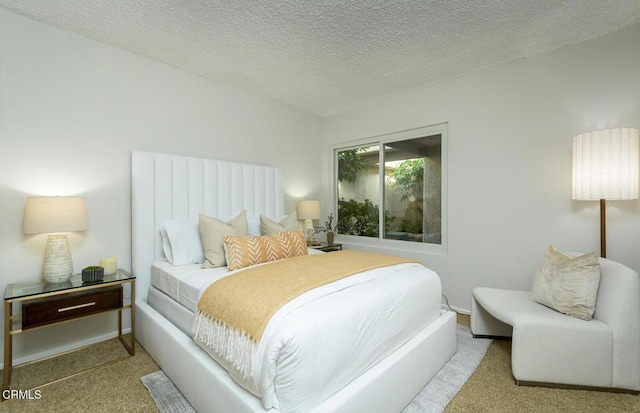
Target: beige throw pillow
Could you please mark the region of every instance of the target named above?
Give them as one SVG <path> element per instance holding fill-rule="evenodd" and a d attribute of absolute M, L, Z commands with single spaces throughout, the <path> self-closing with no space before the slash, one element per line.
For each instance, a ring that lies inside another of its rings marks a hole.
<path fill-rule="evenodd" d="M 225 236 L 224 240 L 227 257 L 227 269 L 231 271 L 242 268 L 259 264 L 302 255 L 307 255 L 308 251 L 305 238 L 301 230 L 291 232 L 281 232 L 270 235 L 262 236 Z"/>
<path fill-rule="evenodd" d="M 280 232 L 298 231 L 300 228 L 298 224 L 297 217 L 297 213 L 294 211 L 282 220 L 278 222 L 274 221 L 263 215 L 260 215 L 260 229 L 262 235 L 268 235 Z"/>
<path fill-rule="evenodd" d="M 246 211 L 244 211 L 231 220 L 226 222 L 213 218 L 201 213 L 199 216 L 199 227 L 202 244 L 204 251 L 205 259 L 201 268 L 208 268 L 221 267 L 226 265 L 224 249 L 224 237 L 232 235 L 248 235 L 248 227 Z"/>
<path fill-rule="evenodd" d="M 597 255 L 593 252 L 576 257 L 568 256 L 550 246 L 546 251 L 544 258 L 534 277 L 530 299 L 562 313 L 584 320 L 592 319 L 595 308 L 601 273 Z"/>

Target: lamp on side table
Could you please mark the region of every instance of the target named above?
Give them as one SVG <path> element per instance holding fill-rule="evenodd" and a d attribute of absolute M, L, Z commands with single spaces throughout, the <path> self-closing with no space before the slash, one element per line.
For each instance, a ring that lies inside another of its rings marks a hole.
<path fill-rule="evenodd" d="M 42 274 L 46 282 L 53 283 L 59 283 L 67 281 L 73 272 L 73 265 L 68 238 L 66 232 L 87 230 L 87 217 L 85 203 L 85 199 L 81 197 L 29 197 L 25 207 L 23 225 L 23 233 L 30 234 L 48 233 L 42 269 Z"/>
<path fill-rule="evenodd" d="M 305 220 L 304 231 L 308 245 L 317 245 L 318 243 L 315 237 L 315 230 L 313 226 L 313 220 L 321 219 L 321 210 L 320 201 L 316 200 L 311 200 L 307 201 L 299 201 L 297 205 L 297 218 Z"/>

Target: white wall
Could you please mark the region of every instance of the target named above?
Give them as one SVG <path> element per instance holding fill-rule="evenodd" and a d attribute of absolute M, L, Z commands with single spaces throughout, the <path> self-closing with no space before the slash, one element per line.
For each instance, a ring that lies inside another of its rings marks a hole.
<path fill-rule="evenodd" d="M 324 204 L 328 205 L 330 197 L 329 172 L 329 145 L 444 122 L 449 123 L 449 247 L 447 256 L 404 253 L 423 262 L 442 276 L 444 292 L 454 307 L 469 309 L 470 291 L 475 285 L 529 290 L 533 274 L 546 246 L 551 245 L 570 251 L 599 251 L 599 217 L 598 202 L 571 201 L 571 163 L 572 137 L 580 132 L 615 127 L 640 127 L 640 24 L 619 32 L 529 59 L 523 59 L 433 87 L 397 95 L 330 118 L 324 124 Z M 640 271 L 640 201 L 610 201 L 608 205 L 608 257 Z"/>
<path fill-rule="evenodd" d="M 0 253 L 0 291 L 4 292 L 6 283 L 39 280 L 46 235 L 22 235 L 21 227 L 26 196 L 35 195 L 77 195 L 86 197 L 89 220 L 89 231 L 70 234 L 75 271 L 98 262 L 101 257 L 116 256 L 121 267 L 130 268 L 131 256 L 130 187 L 130 151 L 137 149 L 271 165 L 283 168 L 288 211 L 295 208 L 295 198 L 320 197 L 319 156 L 306 156 L 320 151 L 319 127 L 321 119 L 264 98 L 206 80 L 122 50 L 107 46 L 19 17 L 0 8 Z M 14 337 L 14 356 L 17 361 L 56 347 L 73 345 L 98 335 L 113 332 L 115 315 L 83 321 L 27 333 Z"/>
<path fill-rule="evenodd" d="M 46 236 L 22 235 L 21 222 L 27 195 L 78 195 L 87 197 L 89 231 L 70 235 L 76 272 L 105 256 L 116 255 L 121 266 L 130 267 L 130 151 L 137 149 L 274 165 L 284 169 L 288 211 L 295 207 L 295 199 L 323 197 L 325 214 L 329 212 L 329 145 L 443 122 L 449 122 L 449 255 L 413 255 L 442 275 L 444 290 L 453 305 L 468 310 L 470 289 L 478 285 L 527 289 L 544 248 L 551 243 L 563 250 L 584 251 L 599 249 L 598 204 L 570 200 L 571 136 L 583 131 L 620 126 L 640 127 L 640 26 L 530 59 L 524 59 L 431 88 L 401 94 L 331 118 L 319 119 L 273 101 L 179 71 L 171 67 L 36 23 L 0 9 L 0 292 L 8 282 L 38 280 Z M 106 316 L 98 324 L 89 320 L 32 332 L 14 338 L 16 360 L 113 332 L 114 317 Z M 610 257 L 640 270 L 640 203 L 636 201 L 609 202 L 608 217 L 608 252 Z"/>

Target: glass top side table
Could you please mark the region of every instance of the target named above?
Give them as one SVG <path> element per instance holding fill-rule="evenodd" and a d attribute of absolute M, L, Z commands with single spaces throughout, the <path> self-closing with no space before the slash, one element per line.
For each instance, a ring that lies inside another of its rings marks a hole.
<path fill-rule="evenodd" d="M 83 282 L 80 274 L 72 275 L 67 282 L 53 284 L 42 281 L 22 282 L 8 284 L 5 291 L 4 338 L 4 366 L 2 387 L 4 400 L 4 391 L 9 389 L 13 365 L 12 352 L 13 336 L 34 329 L 43 328 L 117 310 L 118 326 L 118 338 L 131 357 L 135 355 L 135 297 L 135 276 L 120 268 L 115 274 L 105 275 L 103 281 L 91 282 Z M 131 323 L 130 341 L 125 339 L 122 333 L 122 311 L 130 309 Z M 120 358 L 56 380 L 58 381 L 122 360 Z M 123 288 L 124 284 L 129 284 L 132 299 L 124 299 Z M 16 303 L 20 303 L 22 311 L 18 314 L 12 314 Z"/>

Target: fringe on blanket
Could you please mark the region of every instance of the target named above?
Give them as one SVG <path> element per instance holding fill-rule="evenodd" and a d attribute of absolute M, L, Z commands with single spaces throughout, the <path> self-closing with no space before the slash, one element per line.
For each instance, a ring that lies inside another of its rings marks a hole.
<path fill-rule="evenodd" d="M 227 325 L 211 317 L 198 309 L 193 325 L 193 339 L 203 344 L 228 361 L 243 375 L 244 380 L 251 374 L 252 360 L 256 345 L 246 332 Z"/>

